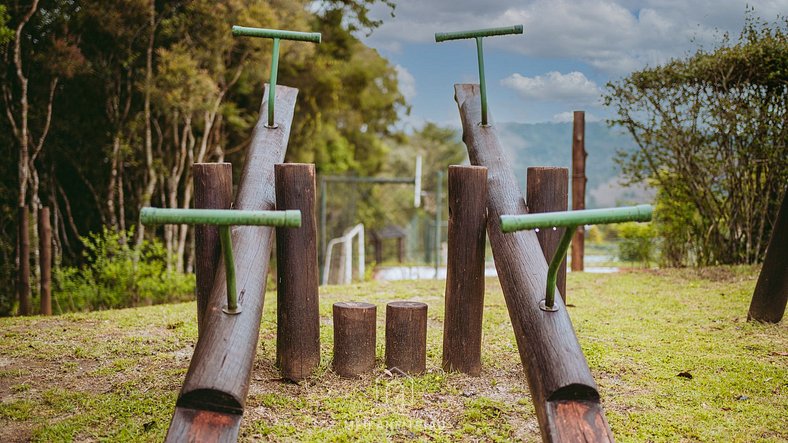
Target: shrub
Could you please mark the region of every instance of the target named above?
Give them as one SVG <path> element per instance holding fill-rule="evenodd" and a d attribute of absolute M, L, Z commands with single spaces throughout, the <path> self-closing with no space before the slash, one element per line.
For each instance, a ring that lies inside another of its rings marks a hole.
<path fill-rule="evenodd" d="M 62 267 L 54 271 L 54 309 L 62 311 L 82 311 L 120 308 L 183 301 L 191 298 L 195 288 L 195 279 L 193 274 L 183 274 L 168 269 L 165 248 L 157 241 L 144 241 L 138 249 L 129 245 L 120 234 L 105 228 L 100 234 L 93 234 L 80 238 L 85 246 L 86 265 L 80 267 Z M 133 238 L 133 233 L 129 231 L 124 238 Z"/>
<path fill-rule="evenodd" d="M 630 222 L 618 225 L 619 249 L 619 258 L 624 261 L 635 262 L 641 262 L 647 265 L 651 262 L 653 256 L 656 233 L 652 223 L 640 223 Z"/>

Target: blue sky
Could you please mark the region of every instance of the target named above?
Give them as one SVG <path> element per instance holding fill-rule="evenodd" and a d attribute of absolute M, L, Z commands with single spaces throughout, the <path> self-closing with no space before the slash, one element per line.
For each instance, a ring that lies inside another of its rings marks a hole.
<path fill-rule="evenodd" d="M 743 25 L 747 5 L 755 9 L 755 15 L 772 23 L 779 14 L 788 15 L 788 0 L 538 0 L 516 1 L 490 0 L 399 0 L 393 19 L 386 8 L 376 7 L 373 15 L 384 20 L 384 24 L 363 41 L 392 62 L 397 67 L 401 89 L 412 106 L 411 114 L 403 120 L 404 129 L 409 130 L 431 120 L 443 125 L 459 126 L 459 119 L 453 97 L 453 83 L 478 82 L 475 45 L 471 39 L 435 43 L 433 33 L 524 24 L 524 34 L 484 38 L 487 83 L 490 108 L 495 120 L 501 122 L 570 121 L 572 110 L 586 110 L 586 120 L 606 119 L 610 114 L 601 104 L 599 97 L 605 84 L 646 66 L 654 66 L 689 53 L 698 47 L 713 48 L 726 32 L 737 37 Z"/>

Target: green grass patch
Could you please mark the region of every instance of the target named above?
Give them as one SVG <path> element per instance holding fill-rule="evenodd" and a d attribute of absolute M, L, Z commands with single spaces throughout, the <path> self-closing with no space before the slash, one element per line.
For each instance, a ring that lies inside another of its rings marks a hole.
<path fill-rule="evenodd" d="M 505 304 L 497 279 L 487 280 L 483 329 L 483 373 L 478 379 L 440 370 L 444 281 L 377 282 L 321 288 L 321 364 L 314 376 L 299 385 L 282 382 L 275 368 L 275 293 L 267 294 L 254 373 L 241 430 L 241 440 L 296 441 L 540 441 L 540 435 Z M 569 312 L 582 348 L 599 388 L 608 421 L 619 442 L 729 441 L 734 442 L 788 442 L 788 333 L 787 324 L 769 325 L 746 322 L 746 312 L 759 269 L 750 267 L 642 271 L 613 274 L 568 274 Z M 0 318 L 0 440 L 65 441 L 162 441 L 197 337 L 194 302 L 44 318 Z M 360 380 L 342 380 L 330 371 L 332 343 L 331 306 L 335 301 L 369 301 L 378 305 L 377 369 Z M 383 369 L 385 303 L 394 300 L 418 300 L 429 304 L 427 373 L 417 377 L 389 376 Z"/>

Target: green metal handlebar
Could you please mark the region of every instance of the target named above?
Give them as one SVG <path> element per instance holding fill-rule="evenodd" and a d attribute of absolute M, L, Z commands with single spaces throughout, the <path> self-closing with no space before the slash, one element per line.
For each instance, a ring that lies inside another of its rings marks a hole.
<path fill-rule="evenodd" d="M 466 39 L 472 38 L 494 36 L 514 34 L 523 34 L 523 25 L 514 25 L 514 26 L 491 28 L 464 31 L 448 32 L 441 32 L 435 33 L 435 38 L 436 42 L 441 42 L 449 40 Z"/>
<path fill-rule="evenodd" d="M 301 210 L 266 211 L 207 209 L 181 209 L 144 207 L 140 213 L 140 221 L 144 224 L 204 224 L 224 226 L 233 225 L 243 225 L 289 227 L 301 227 Z"/>
<path fill-rule="evenodd" d="M 585 210 L 550 212 L 520 215 L 504 215 L 500 217 L 502 232 L 508 232 L 547 227 L 575 227 L 580 225 L 607 224 L 631 221 L 649 221 L 652 217 L 653 207 L 649 205 L 638 205 L 635 206 Z"/>
<path fill-rule="evenodd" d="M 233 36 L 243 36 L 265 38 L 269 38 L 273 39 L 273 44 L 269 82 L 268 113 L 267 128 L 277 128 L 274 119 L 274 111 L 276 98 L 276 94 L 275 90 L 277 81 L 280 39 L 318 43 L 319 44 L 322 38 L 320 33 L 310 32 L 304 32 L 259 28 L 236 26 L 231 27 Z"/>
<path fill-rule="evenodd" d="M 563 234 L 548 267 L 545 299 L 540 304 L 540 308 L 545 311 L 552 312 L 558 309 L 555 305 L 555 290 L 558 271 L 577 227 L 582 225 L 597 224 L 606 224 L 633 221 L 645 222 L 652 219 L 653 209 L 652 205 L 640 205 L 636 206 L 587 210 L 566 211 L 519 215 L 504 215 L 500 216 L 501 231 L 506 233 L 530 229 L 567 227 Z"/>
<path fill-rule="evenodd" d="M 441 42 L 451 40 L 474 38 L 476 40 L 480 90 L 481 108 L 481 126 L 488 126 L 488 109 L 484 63 L 482 38 L 484 37 L 514 34 L 523 34 L 523 25 L 514 25 L 514 26 L 452 32 L 435 33 L 435 38 L 436 42 Z"/>
<path fill-rule="evenodd" d="M 227 314 L 238 314 L 242 311 L 238 305 L 238 296 L 236 283 L 234 257 L 232 249 L 231 225 L 240 225 L 288 227 L 301 227 L 301 210 L 265 211 L 239 210 L 161 208 L 145 207 L 140 210 L 140 224 L 201 224 L 218 226 L 221 246 L 223 253 L 226 275 L 227 299 L 227 306 L 222 309 Z"/>
<path fill-rule="evenodd" d="M 245 36 L 265 38 L 273 38 L 286 40 L 301 41 L 317 43 L 321 43 L 321 33 L 313 32 L 305 32 L 271 29 L 238 26 L 236 25 L 232 27 L 232 34 L 235 36 Z"/>

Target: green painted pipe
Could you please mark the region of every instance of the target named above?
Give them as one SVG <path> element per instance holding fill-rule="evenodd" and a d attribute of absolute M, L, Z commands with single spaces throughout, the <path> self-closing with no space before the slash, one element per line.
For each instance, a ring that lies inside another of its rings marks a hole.
<path fill-rule="evenodd" d="M 289 227 L 301 227 L 301 210 L 267 211 L 239 210 L 227 209 L 179 209 L 144 207 L 140 213 L 140 222 L 144 224 L 186 224 L 233 225 L 243 225 Z"/>
<path fill-rule="evenodd" d="M 514 25 L 514 26 L 491 28 L 464 31 L 450 32 L 443 32 L 435 33 L 435 38 L 436 42 L 441 42 L 449 40 L 464 39 L 504 35 L 515 34 L 523 34 L 523 25 Z"/>
<path fill-rule="evenodd" d="M 228 225 L 219 225 L 220 241 L 224 258 L 225 269 L 226 273 L 227 305 L 222 311 L 232 315 L 240 313 L 238 305 L 238 297 L 236 283 L 234 256 L 232 246 L 231 227 Z"/>
<path fill-rule="evenodd" d="M 501 215 L 500 220 L 502 232 L 511 232 L 528 229 L 562 227 L 566 229 L 559 242 L 548 268 L 545 298 L 540 305 L 541 310 L 551 312 L 556 311 L 555 300 L 556 281 L 559 268 L 567 252 L 569 245 L 577 227 L 581 225 L 598 224 L 606 224 L 633 221 L 651 221 L 653 210 L 652 205 L 638 205 L 638 206 L 585 210 L 551 212 L 521 215 Z"/>
<path fill-rule="evenodd" d="M 523 33 L 523 25 L 514 25 L 514 26 L 464 31 L 439 33 L 435 33 L 435 38 L 436 42 L 441 42 L 449 40 L 465 39 L 474 38 L 476 42 L 479 74 L 480 95 L 481 103 L 481 126 L 488 126 L 488 108 L 484 65 L 482 37 L 484 37 Z"/>
<path fill-rule="evenodd" d="M 502 232 L 511 232 L 528 229 L 558 227 L 567 227 L 583 225 L 617 223 L 631 221 L 647 221 L 651 220 L 653 209 L 652 205 L 639 205 L 635 206 L 612 208 L 554 212 L 520 215 L 502 215 L 500 219 Z"/>
<path fill-rule="evenodd" d="M 273 47 L 269 83 L 268 114 L 267 128 L 275 128 L 274 112 L 276 97 L 276 88 L 278 67 L 280 39 L 309 42 L 320 43 L 322 38 L 320 33 L 312 32 L 304 32 L 236 26 L 232 26 L 232 34 L 235 36 L 244 36 L 264 38 L 269 38 L 273 39 Z"/>

